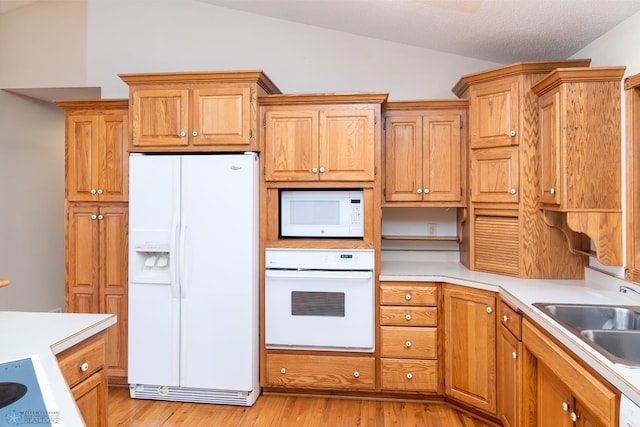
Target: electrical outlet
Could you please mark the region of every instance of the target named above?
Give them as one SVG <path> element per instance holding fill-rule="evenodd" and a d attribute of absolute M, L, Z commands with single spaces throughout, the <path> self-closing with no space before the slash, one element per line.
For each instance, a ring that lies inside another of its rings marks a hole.
<path fill-rule="evenodd" d="M 433 236 L 437 235 L 437 224 L 435 223 L 427 223 L 427 235 L 429 236 Z"/>

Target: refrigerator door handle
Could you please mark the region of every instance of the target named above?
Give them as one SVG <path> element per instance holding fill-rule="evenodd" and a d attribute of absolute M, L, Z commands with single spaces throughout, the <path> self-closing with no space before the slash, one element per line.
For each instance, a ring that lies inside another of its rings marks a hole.
<path fill-rule="evenodd" d="M 178 221 L 179 217 L 174 213 L 172 220 L 171 228 L 170 245 L 170 258 L 169 260 L 170 264 L 171 276 L 170 280 L 172 293 L 172 298 L 177 299 L 179 296 L 179 290 L 178 271 L 175 271 L 179 268 L 176 263 L 177 245 L 177 240 L 179 236 L 179 226 Z"/>
<path fill-rule="evenodd" d="M 179 268 L 179 281 L 182 299 L 185 299 L 187 295 L 186 296 L 185 267 L 185 246 L 187 223 L 187 218 L 185 214 L 183 214 L 181 223 L 180 227 L 179 250 L 179 258 L 178 262 Z"/>

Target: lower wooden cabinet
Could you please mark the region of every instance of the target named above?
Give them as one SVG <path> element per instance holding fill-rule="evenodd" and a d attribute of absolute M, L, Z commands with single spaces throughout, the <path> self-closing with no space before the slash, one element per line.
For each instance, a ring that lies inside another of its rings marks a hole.
<path fill-rule="evenodd" d="M 438 360 L 419 360 L 393 359 L 385 358 L 381 360 L 381 384 L 383 389 L 388 390 L 409 391 L 429 393 L 436 393 L 438 390 Z"/>
<path fill-rule="evenodd" d="M 517 427 L 522 426 L 522 415 L 523 397 L 522 356 L 521 328 L 522 316 L 505 303 L 501 301 L 499 314 L 500 320 L 497 347 L 497 367 L 498 416 L 504 427 Z"/>
<path fill-rule="evenodd" d="M 525 426 L 545 426 L 550 425 L 562 427 L 618 427 L 619 393 L 597 376 L 582 366 L 559 345 L 549 338 L 534 325 L 525 319 L 523 323 L 523 341 L 525 348 L 524 376 L 530 383 L 526 390 L 527 394 L 524 399 L 528 406 L 525 410 Z"/>
<path fill-rule="evenodd" d="M 444 314 L 445 394 L 453 399 L 483 411 L 496 416 L 497 402 L 496 359 L 496 297 L 493 292 L 447 284 L 444 288 Z"/>
<path fill-rule="evenodd" d="M 266 354 L 266 387 L 279 387 L 348 390 L 373 390 L 375 386 L 375 357 L 323 356 L 288 354 Z"/>
<path fill-rule="evenodd" d="M 101 426 L 107 426 L 107 394 L 108 390 L 107 383 L 106 358 L 106 330 L 64 351 L 57 355 L 59 365 L 85 422 L 88 427 Z"/>

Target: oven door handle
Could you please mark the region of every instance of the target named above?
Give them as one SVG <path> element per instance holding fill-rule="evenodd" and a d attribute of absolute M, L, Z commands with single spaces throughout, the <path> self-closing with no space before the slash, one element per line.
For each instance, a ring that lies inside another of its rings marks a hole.
<path fill-rule="evenodd" d="M 307 270 L 303 271 L 295 270 L 266 270 L 265 275 L 266 278 L 290 278 L 294 279 L 307 278 L 334 279 L 361 279 L 368 280 L 372 278 L 373 274 L 371 271 L 313 271 Z"/>

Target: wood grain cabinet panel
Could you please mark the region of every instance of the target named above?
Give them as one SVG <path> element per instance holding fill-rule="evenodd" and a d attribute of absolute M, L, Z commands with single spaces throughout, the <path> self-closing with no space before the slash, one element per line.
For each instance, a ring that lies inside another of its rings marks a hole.
<path fill-rule="evenodd" d="M 470 133 L 471 141 L 470 145 L 471 149 L 505 146 L 518 145 L 520 137 L 519 132 L 519 117 L 518 113 L 519 97 L 519 82 L 517 78 L 507 78 L 501 81 L 482 83 L 473 86 L 470 91 L 470 103 L 473 107 L 470 111 Z"/>
<path fill-rule="evenodd" d="M 502 301 L 500 307 L 500 323 L 497 346 L 497 365 L 498 416 L 502 422 L 504 427 L 518 427 L 523 425 L 522 417 L 524 408 L 523 398 L 524 380 L 522 373 L 523 369 L 522 345 L 521 338 L 521 326 L 522 316 Z"/>
<path fill-rule="evenodd" d="M 435 360 L 422 360 L 388 359 L 388 358 L 381 361 L 382 383 L 382 388 L 387 390 L 410 391 L 434 393 L 438 391 L 438 362 Z"/>
<path fill-rule="evenodd" d="M 428 283 L 412 285 L 396 282 L 386 282 L 380 286 L 380 304 L 385 305 L 436 306 L 438 302 L 438 287 L 433 283 Z"/>
<path fill-rule="evenodd" d="M 437 358 L 437 328 L 415 327 L 408 328 L 404 327 L 382 326 L 380 338 L 381 340 L 381 357 L 402 358 L 429 359 Z"/>

